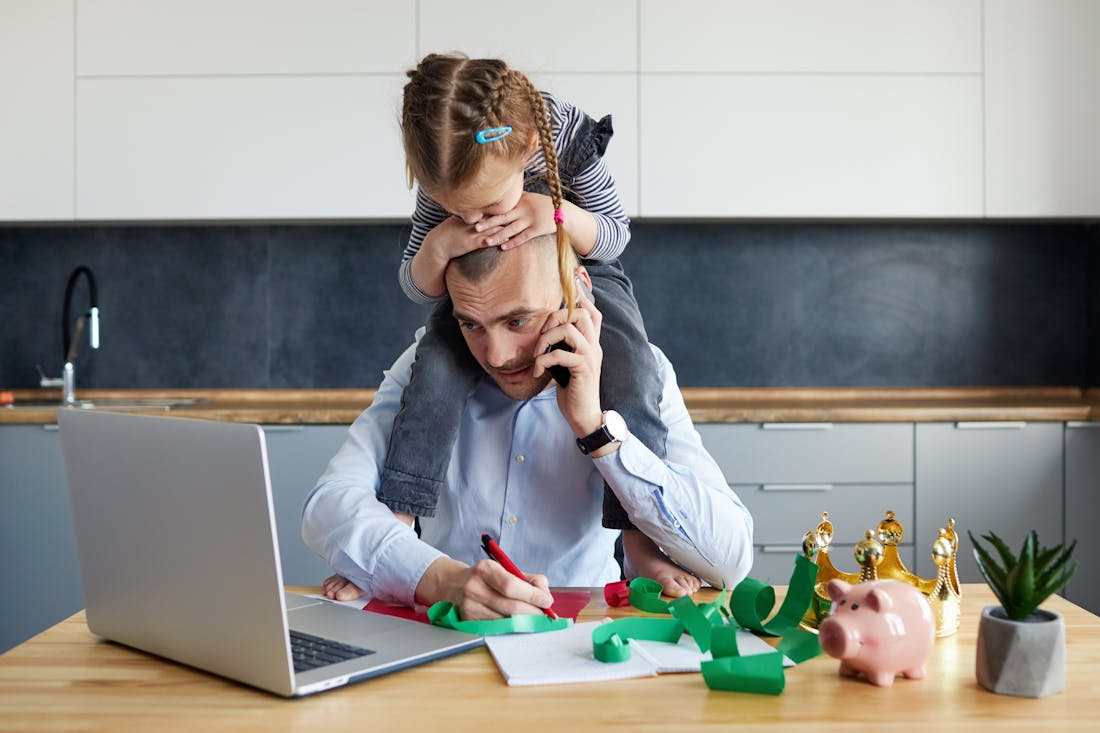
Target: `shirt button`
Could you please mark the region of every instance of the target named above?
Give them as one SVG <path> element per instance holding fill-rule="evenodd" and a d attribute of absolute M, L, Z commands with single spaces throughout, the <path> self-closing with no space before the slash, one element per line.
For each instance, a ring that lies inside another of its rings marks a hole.
<path fill-rule="evenodd" d="M 510 515 L 507 520 L 509 524 L 514 526 L 517 522 L 518 520 L 516 516 L 514 515 Z"/>
<path fill-rule="evenodd" d="M 515 460 L 519 463 L 523 463 L 525 460 L 525 456 L 521 454 L 517 455 Z"/>

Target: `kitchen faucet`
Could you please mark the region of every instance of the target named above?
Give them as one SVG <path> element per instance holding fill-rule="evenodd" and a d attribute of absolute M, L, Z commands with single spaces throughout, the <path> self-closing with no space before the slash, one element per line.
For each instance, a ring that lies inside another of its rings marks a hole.
<path fill-rule="evenodd" d="M 75 364 L 79 341 L 86 326 L 89 331 L 89 344 L 92 349 L 99 349 L 99 314 L 96 283 L 92 272 L 87 266 L 80 266 L 72 271 L 66 284 L 62 320 L 63 357 L 65 361 L 62 376 L 62 404 L 71 405 L 75 403 Z M 88 311 L 77 318 L 74 327 L 74 333 L 70 333 L 70 313 L 74 288 L 81 275 L 84 275 L 88 282 L 90 306 Z"/>

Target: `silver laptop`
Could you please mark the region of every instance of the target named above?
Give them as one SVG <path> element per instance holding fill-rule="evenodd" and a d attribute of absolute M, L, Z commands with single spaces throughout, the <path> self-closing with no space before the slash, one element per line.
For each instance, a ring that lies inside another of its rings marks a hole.
<path fill-rule="evenodd" d="M 102 637 L 284 696 L 306 695 L 432 660 L 482 645 L 480 637 L 284 592 L 280 565 L 264 432 L 256 425 L 68 409 L 58 411 L 70 491 L 88 627 Z M 292 654 L 292 638 L 307 651 Z"/>

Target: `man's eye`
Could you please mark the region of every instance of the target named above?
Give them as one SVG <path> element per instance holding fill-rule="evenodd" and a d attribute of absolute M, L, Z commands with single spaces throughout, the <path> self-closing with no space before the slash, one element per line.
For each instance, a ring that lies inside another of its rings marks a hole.
<path fill-rule="evenodd" d="M 521 329 L 526 327 L 532 320 L 529 316 L 524 318 L 511 319 L 510 324 L 513 329 Z"/>
<path fill-rule="evenodd" d="M 459 321 L 459 325 L 461 329 L 469 331 L 473 331 L 478 328 L 477 324 L 470 322 Z"/>

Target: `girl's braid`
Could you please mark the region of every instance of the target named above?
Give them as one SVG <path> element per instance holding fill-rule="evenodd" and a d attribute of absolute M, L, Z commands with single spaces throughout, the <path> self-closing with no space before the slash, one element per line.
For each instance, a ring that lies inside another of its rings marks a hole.
<path fill-rule="evenodd" d="M 546 165 L 546 175 L 552 202 L 556 213 L 561 211 L 563 201 L 563 196 L 558 164 L 558 158 L 552 135 L 549 116 L 541 94 L 523 73 L 510 69 L 507 73 L 510 80 L 522 90 L 530 102 Z M 560 282 L 570 317 L 572 314 L 577 296 L 574 282 L 572 246 L 562 221 L 556 221 L 556 239 Z"/>

